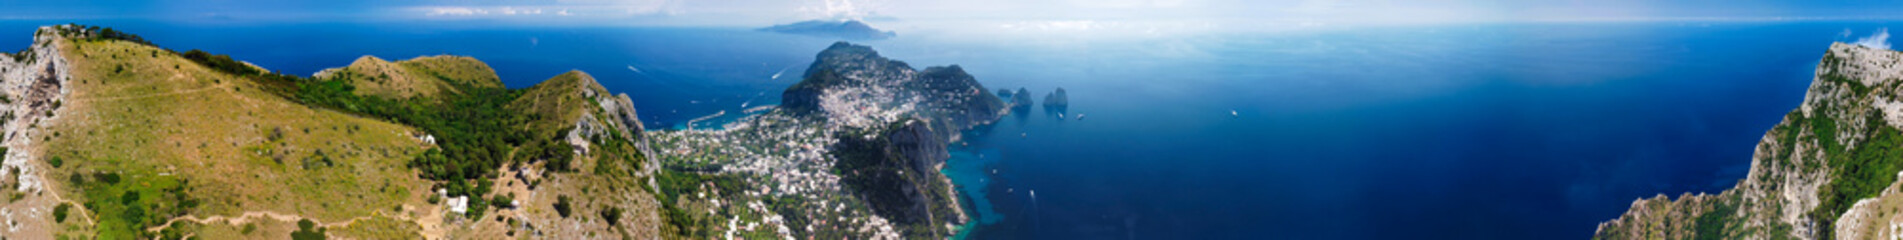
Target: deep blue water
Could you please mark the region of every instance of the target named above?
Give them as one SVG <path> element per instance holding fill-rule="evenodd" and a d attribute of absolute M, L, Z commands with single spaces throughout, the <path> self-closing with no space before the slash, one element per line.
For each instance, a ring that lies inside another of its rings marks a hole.
<path fill-rule="evenodd" d="M 1522 24 L 1363 28 L 1316 31 L 1102 39 L 1049 36 L 999 39 L 923 33 L 864 43 L 916 67 L 958 63 L 992 89 L 1029 87 L 1039 98 L 1059 86 L 1071 95 L 1070 115 L 1087 114 L 1084 120 L 1059 120 L 1039 110 L 1011 116 L 989 128 L 971 132 L 966 144 L 957 144 L 948 170 L 983 222 L 969 236 L 976 238 L 1113 238 L 1532 239 L 1589 237 L 1597 223 L 1622 213 L 1634 199 L 1666 193 L 1721 191 L 1745 175 L 1757 139 L 1801 100 L 1815 63 L 1831 41 L 1846 41 L 1895 24 L 1876 22 L 1648 22 Z M 200 48 L 297 75 L 344 64 L 365 53 L 391 59 L 443 53 L 475 56 L 494 66 L 509 87 L 523 87 L 571 69 L 587 70 L 610 89 L 632 95 L 643 119 L 664 127 L 723 110 L 734 116 L 745 105 L 773 104 L 829 39 L 752 32 L 742 28 L 564 28 L 341 24 L 270 26 L 105 22 L 173 49 Z M 0 21 L 0 46 L 27 47 L 32 26 L 59 22 Z"/>

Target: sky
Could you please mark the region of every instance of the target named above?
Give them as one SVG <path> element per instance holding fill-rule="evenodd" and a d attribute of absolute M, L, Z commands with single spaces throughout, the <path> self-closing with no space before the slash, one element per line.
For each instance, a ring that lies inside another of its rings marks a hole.
<path fill-rule="evenodd" d="M 1114 27 L 1118 23 L 1162 23 L 1213 28 L 1262 29 L 1333 26 L 1426 24 L 1477 22 L 1703 20 L 1752 21 L 1827 18 L 1897 18 L 1903 15 L 1903 3 L 1879 0 L 1691 0 L 1669 1 L 1619 0 L 953 0 L 542 0 L 520 1 L 480 0 L 297 0 L 285 1 L 217 0 L 141 1 L 121 0 L 0 0 L 0 19 L 50 19 L 65 20 L 128 19 L 212 23 L 353 22 L 471 22 L 530 25 L 726 26 L 759 26 L 813 19 L 859 19 L 871 22 L 934 22 L 955 21 L 1034 22 L 1042 24 L 1022 26 L 1068 28 Z"/>

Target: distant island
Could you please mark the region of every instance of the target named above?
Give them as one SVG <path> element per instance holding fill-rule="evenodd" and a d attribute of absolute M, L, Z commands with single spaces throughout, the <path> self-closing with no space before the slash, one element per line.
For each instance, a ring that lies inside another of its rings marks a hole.
<path fill-rule="evenodd" d="M 758 29 L 762 31 L 813 36 L 839 38 L 847 40 L 878 40 L 890 38 L 896 36 L 894 32 L 877 29 L 863 22 L 856 20 L 811 20 L 779 25 Z"/>

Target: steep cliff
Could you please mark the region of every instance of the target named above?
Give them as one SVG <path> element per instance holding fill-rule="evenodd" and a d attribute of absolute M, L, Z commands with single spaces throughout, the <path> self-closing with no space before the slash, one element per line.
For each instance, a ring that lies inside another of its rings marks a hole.
<path fill-rule="evenodd" d="M 902 226 L 928 226 L 913 229 L 906 236 L 936 238 L 950 237 L 952 231 L 933 226 L 962 224 L 966 220 L 956 204 L 949 182 L 937 170 L 949 157 L 945 144 L 923 120 L 905 120 L 882 128 L 868 129 L 866 135 L 876 136 L 872 138 L 843 137 L 833 146 L 838 162 L 837 168 L 846 171 L 842 177 L 848 188 L 858 191 L 875 212 Z"/>
<path fill-rule="evenodd" d="M 1886 239 L 1903 236 L 1903 216 L 1896 209 L 1903 204 L 1903 194 L 1898 194 L 1897 178 L 1903 168 L 1903 137 L 1897 129 L 1903 125 L 1903 101 L 1898 100 L 1903 84 L 1897 77 L 1903 76 L 1903 52 L 1837 43 L 1826 51 L 1816 70 L 1815 77 L 1801 106 L 1784 117 L 1783 121 L 1765 134 L 1756 149 L 1748 176 L 1731 189 L 1715 194 L 1683 194 L 1674 199 L 1662 194 L 1652 198 L 1635 201 L 1630 210 L 1617 219 L 1599 224 L 1596 239 L 1771 239 L 1786 238 L 1809 239 Z"/>

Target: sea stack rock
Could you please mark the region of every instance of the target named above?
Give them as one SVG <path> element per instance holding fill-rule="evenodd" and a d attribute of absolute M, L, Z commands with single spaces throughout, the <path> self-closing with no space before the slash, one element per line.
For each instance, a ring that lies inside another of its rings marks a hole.
<path fill-rule="evenodd" d="M 1055 91 L 1046 95 L 1044 101 L 1044 107 L 1048 109 L 1055 109 L 1060 111 L 1065 110 L 1068 106 L 1068 99 L 1065 88 L 1057 88 Z"/>
<path fill-rule="evenodd" d="M 1032 96 L 1026 88 L 1020 88 L 1017 92 L 1013 94 L 1011 104 L 1014 110 L 1024 111 L 1028 110 L 1033 104 Z"/>

